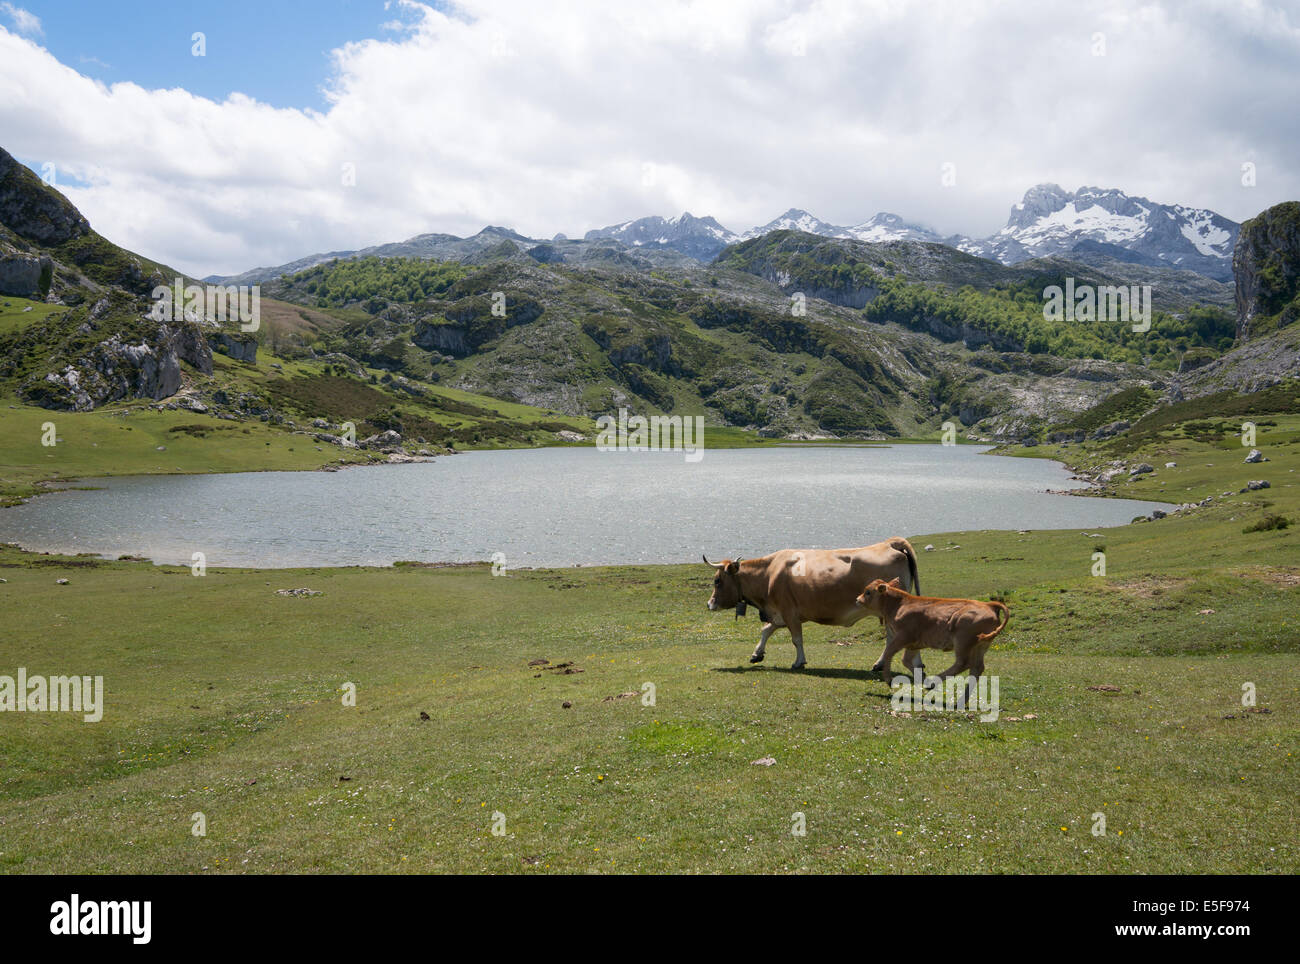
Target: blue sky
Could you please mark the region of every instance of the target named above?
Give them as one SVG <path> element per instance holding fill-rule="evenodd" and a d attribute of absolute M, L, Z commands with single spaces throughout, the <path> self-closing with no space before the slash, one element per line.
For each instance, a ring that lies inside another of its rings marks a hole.
<path fill-rule="evenodd" d="M 221 102 L 235 90 L 277 107 L 327 109 L 321 88 L 331 71 L 330 52 L 350 41 L 390 37 L 394 32 L 381 27 L 402 15 L 379 0 L 225 0 L 217 4 L 169 0 L 133 0 L 129 3 L 76 0 L 20 0 L 14 3 L 40 18 L 42 30 L 37 39 L 64 64 L 107 84 L 129 80 L 147 88 L 180 88 Z M 206 37 L 206 57 L 193 57 L 191 37 L 201 31 Z"/>
<path fill-rule="evenodd" d="M 1038 183 L 1115 188 L 1160 202 L 1210 209 L 1239 222 L 1280 201 L 1300 198 L 1300 130 L 1293 101 L 1300 86 L 1300 0 L 932 0 L 904 4 L 889 0 L 455 0 L 436 4 L 419 0 L 188 0 L 124 2 L 0 0 L 0 146 L 37 170 L 52 164 L 60 188 L 109 240 L 195 275 L 229 274 L 329 250 L 355 249 L 433 231 L 469 235 L 492 223 L 535 237 L 569 235 L 651 214 L 711 216 L 740 233 L 795 206 L 834 224 L 854 225 L 886 211 L 950 234 L 984 237 L 1002 228 L 1011 205 Z M 205 33 L 206 57 L 190 54 L 195 31 Z"/>

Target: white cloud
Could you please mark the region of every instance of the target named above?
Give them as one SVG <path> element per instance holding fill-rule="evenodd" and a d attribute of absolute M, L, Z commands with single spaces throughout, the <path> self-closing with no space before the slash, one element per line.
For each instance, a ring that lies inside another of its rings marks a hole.
<path fill-rule="evenodd" d="M 537 236 L 568 234 L 650 213 L 711 215 L 740 232 L 796 205 L 834 223 L 856 223 L 887 209 L 947 232 L 990 234 L 1027 187 L 1042 181 L 1117 187 L 1161 201 L 1207 206 L 1239 220 L 1300 191 L 1292 97 L 1300 82 L 1300 28 L 1284 10 L 1260 2 L 1229 10 L 1213 4 L 1141 5 L 1089 0 L 1070 6 L 984 0 L 935 4 L 850 0 L 611 4 L 594 0 L 542 5 L 524 0 L 468 0 L 450 15 L 409 1 L 393 5 L 405 26 L 388 39 L 351 43 L 334 52 L 325 112 L 273 108 L 236 93 L 219 104 L 178 89 L 147 91 L 131 83 L 101 84 L 58 62 L 36 43 L 0 29 L 0 146 L 31 161 L 52 161 L 81 186 L 65 190 L 103 235 L 192 273 L 225 272 L 435 231 L 468 234 L 494 222 Z M 1259 187 L 1241 187 L 1241 164 L 1256 163 Z M 956 164 L 957 186 L 940 186 L 940 166 Z M 1106 34 L 1106 56 L 1092 56 L 1096 32 Z M 342 184 L 342 165 L 355 164 L 356 186 Z"/>
<path fill-rule="evenodd" d="M 18 33 L 30 36 L 40 36 L 43 32 L 41 22 L 39 18 L 24 8 L 18 7 L 9 2 L 0 2 L 0 12 L 13 23 L 15 29 Z"/>

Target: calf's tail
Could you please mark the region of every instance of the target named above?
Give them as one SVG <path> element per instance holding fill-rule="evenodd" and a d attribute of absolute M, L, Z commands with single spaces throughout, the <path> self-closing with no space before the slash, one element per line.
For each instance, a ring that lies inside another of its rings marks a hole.
<path fill-rule="evenodd" d="M 986 643 L 990 641 L 1000 633 L 1006 626 L 1009 621 L 1009 608 L 1004 604 L 995 600 L 991 600 L 986 604 L 1001 612 L 1002 620 L 1000 624 L 991 632 L 984 634 L 979 634 L 976 638 L 978 643 Z"/>
<path fill-rule="evenodd" d="M 915 595 L 921 595 L 915 551 L 906 539 L 899 537 L 895 537 L 890 540 L 891 547 L 903 553 L 907 558 L 911 587 L 908 591 Z"/>

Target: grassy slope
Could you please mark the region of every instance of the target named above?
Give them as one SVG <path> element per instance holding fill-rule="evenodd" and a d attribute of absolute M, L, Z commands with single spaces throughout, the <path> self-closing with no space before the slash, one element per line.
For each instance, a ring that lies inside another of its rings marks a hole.
<path fill-rule="evenodd" d="M 920 538 L 945 547 L 921 558 L 924 589 L 937 594 L 1006 594 L 1014 616 L 988 662 L 1001 679 L 1002 718 L 994 724 L 946 714 L 891 716 L 885 685 L 867 678 L 879 650 L 879 628 L 808 629 L 809 671 L 789 673 L 786 636 L 777 637 L 764 667 L 747 666 L 758 624 L 704 612 L 708 575 L 702 566 L 516 572 L 494 579 L 486 567 L 211 572 L 197 579 L 186 570 L 0 552 L 7 635 L 3 673 L 103 673 L 109 696 L 104 722 L 90 726 L 62 713 L 0 716 L 0 867 L 10 871 L 713 871 L 1298 872 L 1295 806 L 1300 703 L 1299 528 L 1243 535 L 1241 529 L 1267 510 L 1300 517 L 1300 416 L 1261 429 L 1259 446 L 1273 461 L 1252 467 L 1214 441 L 1160 440 L 1179 467 L 1133 486 L 1144 497 L 1162 481 L 1191 501 L 1267 477 L 1274 487 L 1193 515 L 1102 532 L 973 532 Z M 611 697 L 648 683 L 657 686 L 657 706 Z M 1243 682 L 1256 684 L 1263 713 L 1243 713 L 1239 698 Z M 538 656 L 584 670 L 567 676 L 526 665 Z M 1090 576 L 1096 546 L 1107 551 L 1108 577 Z M 321 597 L 277 597 L 277 588 L 316 588 Z M 343 708 L 339 688 L 357 683 L 358 707 Z M 208 836 L 190 835 L 192 813 L 206 814 Z M 807 814 L 807 837 L 790 835 L 794 812 Z M 506 814 L 506 836 L 490 833 L 493 811 Z M 1107 836 L 1089 833 L 1097 811 L 1107 814 Z"/>

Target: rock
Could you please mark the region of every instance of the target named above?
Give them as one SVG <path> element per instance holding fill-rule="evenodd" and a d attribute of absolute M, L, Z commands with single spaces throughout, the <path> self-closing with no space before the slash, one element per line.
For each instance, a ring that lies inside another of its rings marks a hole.
<path fill-rule="evenodd" d="M 181 362 L 186 362 L 204 375 L 212 374 L 212 356 L 199 328 L 191 323 L 169 324 L 143 319 L 143 325 L 154 327 L 138 344 L 125 342 L 117 333 L 85 350 L 71 363 L 58 370 L 30 376 L 20 387 L 20 394 L 29 401 L 44 408 L 60 410 L 89 411 L 100 405 L 128 398 L 150 398 L 156 401 L 174 396 L 182 384 Z"/>
<path fill-rule="evenodd" d="M 1244 460 L 1245 463 L 1252 464 L 1268 461 L 1268 459 L 1257 449 L 1252 448 Z"/>
<path fill-rule="evenodd" d="M 211 349 L 226 355 L 235 360 L 251 364 L 256 362 L 258 343 L 256 338 L 252 333 L 223 331 L 209 332 L 206 337 L 207 342 Z"/>
<path fill-rule="evenodd" d="M 275 595 L 300 597 L 307 596 L 318 596 L 323 594 L 322 592 L 303 587 L 277 590 Z"/>
<path fill-rule="evenodd" d="M 751 762 L 751 765 L 754 765 L 768 767 L 775 765 L 776 761 L 774 757 L 768 756 Z"/>
<path fill-rule="evenodd" d="M 569 430 L 560 430 L 554 434 L 562 440 L 572 442 L 579 442 L 586 441 L 587 437 L 577 432 Z"/>
<path fill-rule="evenodd" d="M 53 273 L 53 260 L 47 256 L 26 256 L 16 252 L 6 256 L 0 248 L 0 294 L 12 295 L 42 299 L 48 292 Z M 32 306 L 26 306 L 23 311 L 30 311 Z"/>
<path fill-rule="evenodd" d="M 403 437 L 397 432 L 392 430 L 387 430 L 364 439 L 358 443 L 359 447 L 366 449 L 379 450 L 400 446 Z"/>
<path fill-rule="evenodd" d="M 1271 488 L 1270 483 L 1266 480 L 1250 480 L 1247 484 L 1245 491 L 1254 491 Z"/>
<path fill-rule="evenodd" d="M 935 551 L 935 546 L 932 544 L 928 544 L 924 546 L 924 551 Z"/>
<path fill-rule="evenodd" d="M 1164 510 L 1156 509 L 1151 512 L 1149 518 L 1153 521 L 1164 518 L 1168 515 Z"/>
<path fill-rule="evenodd" d="M 1300 313 L 1300 202 L 1290 201 L 1275 205 L 1241 225 L 1233 256 L 1237 316 L 1236 332 L 1239 342 L 1246 342 L 1251 338 L 1288 324 Z"/>
<path fill-rule="evenodd" d="M 1151 464 L 1143 462 L 1133 466 L 1129 471 L 1130 476 L 1135 476 L 1155 472 L 1154 468 Z"/>
<path fill-rule="evenodd" d="M 1093 440 L 1108 438 L 1127 430 L 1131 427 L 1131 423 L 1126 420 L 1119 420 L 1100 427 L 1093 432 L 1091 436 Z"/>
<path fill-rule="evenodd" d="M 69 579 L 65 578 L 61 578 L 56 580 L 56 585 L 69 585 Z"/>
<path fill-rule="evenodd" d="M 1168 469 L 1177 467 L 1177 462 L 1167 462 L 1164 467 Z"/>

